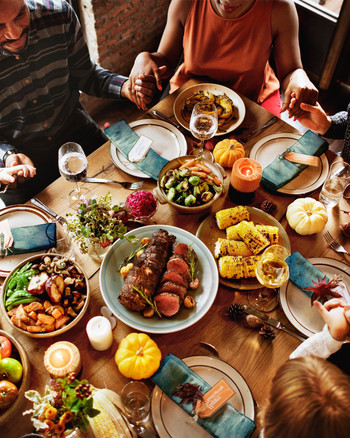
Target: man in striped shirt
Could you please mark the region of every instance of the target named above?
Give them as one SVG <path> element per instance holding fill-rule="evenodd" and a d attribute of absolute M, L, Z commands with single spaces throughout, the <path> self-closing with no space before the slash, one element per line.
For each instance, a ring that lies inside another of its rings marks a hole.
<path fill-rule="evenodd" d="M 130 98 L 128 87 L 128 78 L 113 73 L 100 67 L 91 61 L 78 19 L 69 4 L 63 0 L 0 0 L 0 167 L 8 167 L 20 164 L 35 165 L 38 175 L 1 195 L 5 204 L 22 203 L 29 199 L 58 177 L 58 149 L 64 142 L 73 141 L 81 144 L 87 155 L 107 140 L 101 132 L 79 103 L 80 91 L 98 97 L 119 99 Z M 150 102 L 154 89 L 153 78 L 146 77 L 138 82 L 140 91 Z M 16 184 L 25 182 L 18 177 Z"/>

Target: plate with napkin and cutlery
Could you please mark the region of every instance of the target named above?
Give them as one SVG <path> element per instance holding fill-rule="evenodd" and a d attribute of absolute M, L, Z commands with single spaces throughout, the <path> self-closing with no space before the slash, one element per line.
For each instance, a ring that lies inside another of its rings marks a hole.
<path fill-rule="evenodd" d="M 328 144 L 326 140 L 309 130 L 304 135 L 293 133 L 278 133 L 267 136 L 258 141 L 251 150 L 250 157 L 259 162 L 263 168 L 261 183 L 265 188 L 282 194 L 295 195 L 301 195 L 312 192 L 321 186 L 324 182 L 327 176 L 329 168 L 328 160 L 324 153 L 328 148 Z M 298 157 L 300 162 L 294 162 L 290 161 L 292 156 Z M 307 165 L 300 158 L 305 158 L 305 162 L 309 162 L 313 165 Z"/>

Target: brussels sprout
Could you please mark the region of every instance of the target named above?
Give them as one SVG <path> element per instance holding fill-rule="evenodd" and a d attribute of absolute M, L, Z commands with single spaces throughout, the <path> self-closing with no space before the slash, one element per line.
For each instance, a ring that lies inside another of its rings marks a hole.
<path fill-rule="evenodd" d="M 207 203 L 208 202 L 213 198 L 214 194 L 212 192 L 206 191 L 207 192 L 202 193 L 201 198 L 204 203 Z"/>
<path fill-rule="evenodd" d="M 196 202 L 196 198 L 191 194 L 186 197 L 184 202 L 186 206 L 191 206 L 195 204 Z"/>
<path fill-rule="evenodd" d="M 169 189 L 175 185 L 178 181 L 178 179 L 173 175 L 171 176 L 170 176 L 168 180 L 165 184 L 165 188 Z"/>
<path fill-rule="evenodd" d="M 176 195 L 176 191 L 174 187 L 171 187 L 168 192 L 167 195 L 167 197 L 169 201 L 173 201 Z"/>
<path fill-rule="evenodd" d="M 161 178 L 160 185 L 163 189 L 164 188 L 167 181 L 168 181 L 169 177 L 169 176 L 170 175 L 166 174 Z"/>
<path fill-rule="evenodd" d="M 200 184 L 201 180 L 199 176 L 192 176 L 189 178 L 189 182 L 192 186 L 196 186 Z"/>
<path fill-rule="evenodd" d="M 176 191 L 181 192 L 186 192 L 189 188 L 189 184 L 187 179 L 182 180 L 178 185 L 177 183 L 176 190 Z"/>
<path fill-rule="evenodd" d="M 205 182 L 201 183 L 198 187 L 201 194 L 202 193 L 209 191 L 209 185 L 206 183 Z"/>
<path fill-rule="evenodd" d="M 192 171 L 188 168 L 184 167 L 184 168 L 178 170 L 179 177 L 183 177 L 182 178 L 190 176 L 191 172 Z"/>

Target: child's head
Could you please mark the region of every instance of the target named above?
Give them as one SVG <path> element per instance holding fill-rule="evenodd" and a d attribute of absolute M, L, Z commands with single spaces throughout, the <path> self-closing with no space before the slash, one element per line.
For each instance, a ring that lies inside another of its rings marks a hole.
<path fill-rule="evenodd" d="M 273 380 L 268 403 L 261 415 L 264 429 L 264 438 L 327 438 L 331 437 L 344 438 L 350 438 L 350 378 L 332 364 L 323 359 L 309 356 L 287 361 L 277 372 Z"/>

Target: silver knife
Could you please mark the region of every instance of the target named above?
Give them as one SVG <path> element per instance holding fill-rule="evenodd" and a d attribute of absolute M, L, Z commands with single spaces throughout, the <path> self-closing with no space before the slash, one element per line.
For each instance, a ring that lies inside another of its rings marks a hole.
<path fill-rule="evenodd" d="M 31 204 L 32 203 L 47 213 L 60 223 L 62 224 L 67 222 L 67 220 L 63 217 L 59 215 L 52 210 L 41 201 L 37 198 L 32 198 L 31 200 Z"/>
<path fill-rule="evenodd" d="M 244 304 L 244 309 L 246 314 L 250 314 L 254 315 L 258 317 L 267 324 L 272 326 L 289 334 L 297 338 L 302 341 L 306 340 L 306 337 L 303 336 L 288 328 L 284 326 L 277 320 L 258 310 L 252 307 L 245 305 Z"/>
<path fill-rule="evenodd" d="M 173 121 L 168 117 L 164 115 L 164 114 L 157 110 L 153 110 L 152 113 L 158 118 L 171 124 L 175 127 L 180 130 L 184 128 L 179 124 Z"/>

